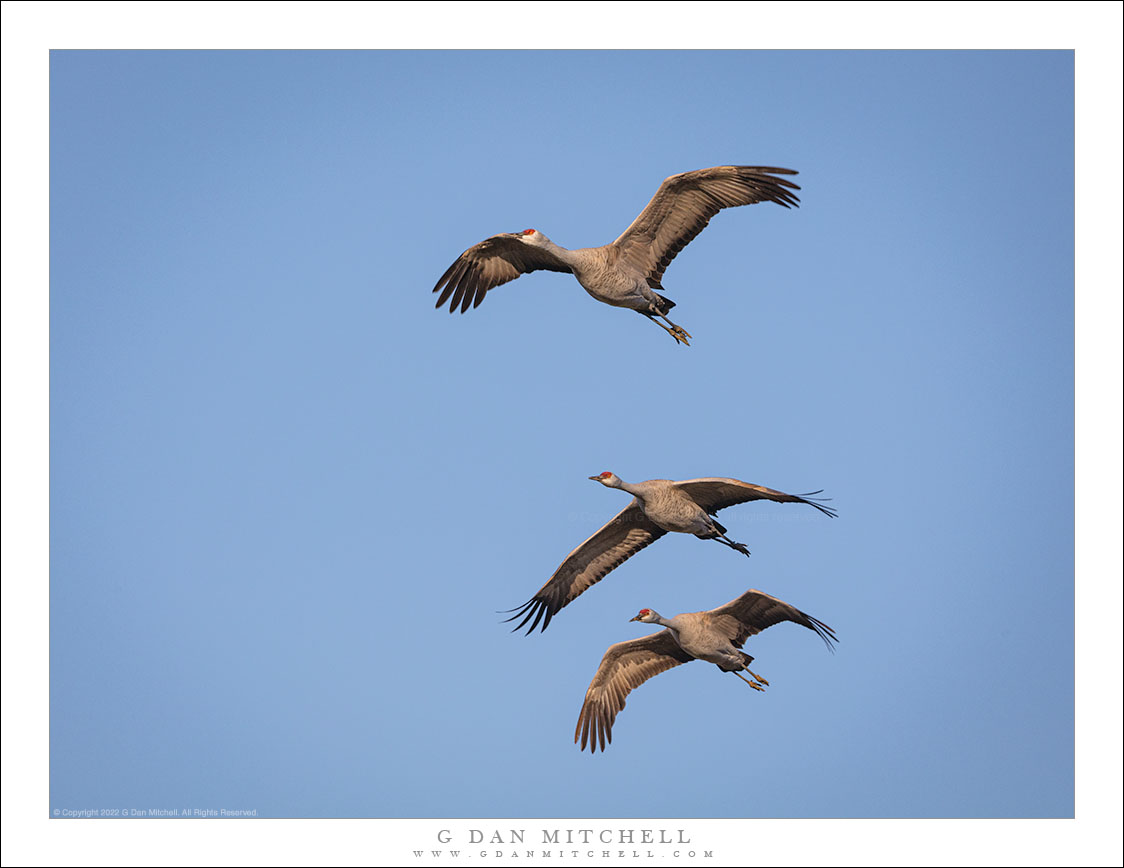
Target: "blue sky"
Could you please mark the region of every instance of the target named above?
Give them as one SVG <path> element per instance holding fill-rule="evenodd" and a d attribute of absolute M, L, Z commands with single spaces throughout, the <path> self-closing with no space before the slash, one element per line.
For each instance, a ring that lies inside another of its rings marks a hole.
<path fill-rule="evenodd" d="M 50 810 L 227 807 L 277 817 L 1057 818 L 1074 816 L 1074 55 L 1070 52 L 53 52 L 50 59 Z M 537 272 L 498 289 L 465 317 L 433 310 L 432 284 L 463 249 L 495 232 L 537 227 L 566 247 L 600 245 L 618 236 L 668 174 L 728 162 L 796 168 L 802 206 L 726 210 L 669 267 L 663 284 L 694 341 L 684 349 L 634 314 L 595 303 L 570 276 Z M 530 598 L 567 553 L 628 501 L 585 480 L 607 468 L 629 480 L 725 475 L 789 491 L 826 490 L 840 519 L 775 504 L 744 504 L 720 517 L 753 558 L 676 534 L 634 557 L 531 637 L 510 634 L 497 613 Z M 841 641 L 835 654 L 795 625 L 776 626 L 746 646 L 773 687 L 759 695 L 701 662 L 659 676 L 630 695 L 606 754 L 581 755 L 571 737 L 584 692 L 606 646 L 650 630 L 627 621 L 644 605 L 668 614 L 714 607 L 753 587 L 778 596 L 833 626 Z"/>

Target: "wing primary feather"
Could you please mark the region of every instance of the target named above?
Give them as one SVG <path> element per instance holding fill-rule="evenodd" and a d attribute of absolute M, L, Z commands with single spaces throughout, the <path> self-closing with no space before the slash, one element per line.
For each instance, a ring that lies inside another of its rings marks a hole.
<path fill-rule="evenodd" d="M 832 498 L 817 498 L 813 496 L 822 493 L 823 489 L 817 491 L 796 495 L 795 496 L 801 498 L 802 502 L 812 506 L 824 514 L 831 518 L 839 517 L 837 511 L 834 507 L 824 505 L 832 500 Z"/>
<path fill-rule="evenodd" d="M 476 269 L 465 282 L 465 292 L 463 300 L 461 304 L 461 314 L 465 313 L 471 305 L 478 287 L 485 282 L 480 272 L 480 269 Z"/>
<path fill-rule="evenodd" d="M 506 610 L 516 612 L 511 618 L 504 619 L 504 623 L 508 623 L 522 616 L 522 620 L 510 632 L 519 632 L 533 617 L 533 621 L 528 628 L 526 635 L 532 634 L 543 617 L 544 611 L 548 614 L 541 630 L 545 630 L 550 620 L 550 615 L 547 611 L 547 603 L 536 597 L 514 610 Z"/>
<path fill-rule="evenodd" d="M 465 293 L 466 289 L 474 274 L 475 270 L 475 266 L 470 266 L 460 277 L 450 302 L 449 312 L 454 313 L 461 301 Z"/>
<path fill-rule="evenodd" d="M 484 299 L 484 298 L 490 287 L 486 283 L 482 282 L 477 288 L 475 298 L 472 305 L 474 309 L 480 305 Z"/>
<path fill-rule="evenodd" d="M 832 628 L 812 616 L 806 616 L 812 629 L 824 642 L 829 651 L 834 654 L 835 649 L 833 644 L 839 641 Z"/>
<path fill-rule="evenodd" d="M 444 288 L 439 297 L 435 306 L 438 309 L 442 307 L 455 289 L 458 282 L 463 271 L 469 267 L 467 260 L 460 259 L 452 264 L 435 286 L 433 291 L 437 293 L 444 283 Z"/>

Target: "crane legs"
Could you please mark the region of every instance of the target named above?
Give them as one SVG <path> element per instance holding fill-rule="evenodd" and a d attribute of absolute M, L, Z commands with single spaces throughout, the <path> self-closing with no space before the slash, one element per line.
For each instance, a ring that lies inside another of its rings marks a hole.
<path fill-rule="evenodd" d="M 667 317 L 662 314 L 657 313 L 653 314 L 646 311 L 639 311 L 653 322 L 665 330 L 679 343 L 689 346 L 689 342 L 687 339 L 692 337 L 686 330 L 670 321 Z M 657 316 L 664 320 L 668 325 L 658 321 Z"/>
<path fill-rule="evenodd" d="M 739 543 L 731 540 L 723 534 L 719 534 L 712 538 L 721 543 L 749 557 L 750 553 L 745 544 Z"/>

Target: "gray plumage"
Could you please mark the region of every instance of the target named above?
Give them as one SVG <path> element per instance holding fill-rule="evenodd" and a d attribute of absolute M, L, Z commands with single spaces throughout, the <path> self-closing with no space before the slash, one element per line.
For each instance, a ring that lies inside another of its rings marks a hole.
<path fill-rule="evenodd" d="M 696 659 L 714 663 L 723 671 L 733 673 L 756 689 L 763 689 L 769 682 L 747 669 L 754 658 L 740 650 L 748 637 L 782 621 L 791 621 L 816 632 L 830 649 L 837 640 L 832 629 L 818 620 L 772 596 L 756 590 L 751 590 L 725 605 L 709 611 L 681 614 L 667 620 L 651 609 L 643 609 L 631 620 L 664 625 L 666 629 L 658 633 L 613 645 L 607 650 L 589 687 L 576 726 L 574 739 L 584 749 L 604 751 L 612 739 L 611 729 L 617 714 L 624 708 L 627 695 L 634 689 L 661 672 Z M 740 674 L 744 671 L 753 677 L 752 682 Z"/>
<path fill-rule="evenodd" d="M 601 247 L 567 250 L 536 230 L 497 234 L 467 249 L 443 274 L 432 291 L 439 294 L 436 308 L 448 303 L 450 312 L 479 306 L 490 290 L 536 269 L 572 273 L 591 296 L 609 305 L 633 309 L 652 320 L 683 344 L 692 336 L 665 316 L 676 304 L 659 293 L 663 273 L 676 255 L 696 236 L 721 209 L 769 201 L 787 207 L 798 205 L 797 185 L 774 175 L 797 174 L 791 169 L 743 166 L 720 166 L 675 175 L 667 178 L 642 212 L 615 242 Z"/>
<path fill-rule="evenodd" d="M 821 492 L 794 495 L 730 478 L 705 478 L 677 481 L 659 479 L 630 484 L 608 471 L 589 478 L 611 488 L 619 488 L 635 496 L 632 502 L 592 536 L 572 551 L 542 588 L 507 621 L 522 619 L 514 628 L 515 632 L 527 625 L 528 635 L 541 623 L 544 631 L 556 613 L 626 560 L 668 532 L 690 533 L 702 539 L 712 539 L 748 556 L 746 545 L 728 539 L 726 529 L 713 517 L 719 509 L 758 499 L 810 505 L 829 517 L 836 516 L 835 510 L 812 496 Z"/>

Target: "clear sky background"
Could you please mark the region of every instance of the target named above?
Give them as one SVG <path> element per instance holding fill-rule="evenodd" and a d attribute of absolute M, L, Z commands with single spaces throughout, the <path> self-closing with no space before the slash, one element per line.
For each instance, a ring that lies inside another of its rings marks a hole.
<path fill-rule="evenodd" d="M 273 817 L 1061 818 L 1074 816 L 1074 56 L 1072 52 L 54 52 L 50 56 L 50 794 L 44 809 L 229 807 Z M 764 205 L 723 211 L 668 269 L 663 284 L 693 342 L 685 349 L 635 314 L 595 303 L 568 274 L 534 273 L 498 289 L 466 316 L 433 310 L 432 285 L 463 249 L 496 232 L 536 227 L 567 248 L 608 243 L 629 224 L 668 174 L 730 162 L 798 169 L 800 209 Z M 570 550 L 628 502 L 585 478 L 608 468 L 628 480 L 726 475 L 796 493 L 824 488 L 840 518 L 791 505 L 744 504 L 720 519 L 754 556 L 673 534 L 626 562 L 532 637 L 511 634 L 498 612 L 528 600 Z M 746 645 L 772 687 L 761 695 L 701 662 L 660 675 L 630 695 L 606 754 L 581 754 L 571 739 L 585 690 L 607 646 L 652 630 L 627 621 L 644 605 L 668 615 L 719 606 L 751 587 L 776 595 L 833 626 L 841 640 L 835 654 L 795 624 L 775 626 Z"/>

